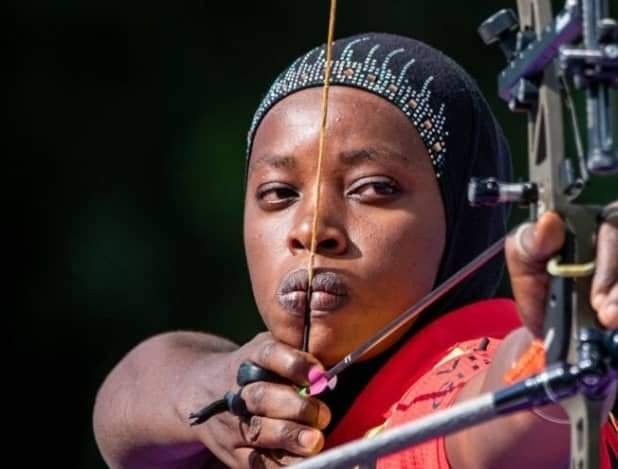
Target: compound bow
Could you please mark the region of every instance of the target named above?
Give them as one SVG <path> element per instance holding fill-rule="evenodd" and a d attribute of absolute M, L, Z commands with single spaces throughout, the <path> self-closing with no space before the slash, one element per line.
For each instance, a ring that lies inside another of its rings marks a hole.
<path fill-rule="evenodd" d="M 478 32 L 487 44 L 498 42 L 507 59 L 508 65 L 498 76 L 499 93 L 513 111 L 526 111 L 528 118 L 529 181 L 522 183 L 501 182 L 494 179 L 471 180 L 469 190 L 470 203 L 481 205 L 515 203 L 530 207 L 532 221 L 548 210 L 559 212 L 566 225 L 566 241 L 561 253 L 548 264 L 551 281 L 546 308 L 545 331 L 545 349 L 547 369 L 494 393 L 489 393 L 368 439 L 355 441 L 328 451 L 294 466 L 300 469 L 349 466 L 369 463 L 377 458 L 442 435 L 449 434 L 502 415 L 559 401 L 569 416 L 571 427 L 571 469 L 593 469 L 599 467 L 600 428 L 606 417 L 603 404 L 610 393 L 615 393 L 618 376 L 618 330 L 605 330 L 599 326 L 589 300 L 595 253 L 595 237 L 602 211 L 599 206 L 574 204 L 591 175 L 608 175 L 618 172 L 618 157 L 614 148 L 612 88 L 618 87 L 618 24 L 608 16 L 608 0 L 567 0 L 562 11 L 553 18 L 550 0 L 518 0 L 518 17 L 510 10 L 501 10 L 482 24 Z M 587 155 L 579 135 L 569 88 L 569 82 L 585 92 L 587 124 Z M 569 101 L 577 147 L 577 172 L 571 159 L 565 158 L 562 103 L 564 97 Z M 418 314 L 420 308 L 412 308 L 404 314 Z M 327 378 L 332 379 L 337 373 L 329 373 Z"/>

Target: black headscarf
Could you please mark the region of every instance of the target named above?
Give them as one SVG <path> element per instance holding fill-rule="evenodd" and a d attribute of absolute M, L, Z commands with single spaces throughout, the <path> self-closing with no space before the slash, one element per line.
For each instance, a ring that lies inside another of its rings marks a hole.
<path fill-rule="evenodd" d="M 439 51 L 421 42 L 405 37 L 381 33 L 368 33 L 337 40 L 333 45 L 332 85 L 356 87 L 373 93 L 389 101 L 404 113 L 417 130 L 431 159 L 440 188 L 446 219 L 446 243 L 435 285 L 439 285 L 505 233 L 508 210 L 505 206 L 494 208 L 471 208 L 467 201 L 467 185 L 470 178 L 494 176 L 502 180 L 511 180 L 510 154 L 504 135 L 473 79 L 454 61 Z M 322 86 L 325 60 L 325 46 L 320 46 L 300 57 L 276 79 L 256 112 L 248 135 L 247 154 L 248 160 L 256 130 L 266 113 L 280 100 L 299 90 Z M 413 334 L 440 315 L 460 306 L 493 296 L 501 276 L 504 261 L 497 257 L 453 290 L 415 322 L 404 338 Z M 320 397 L 329 405 L 333 416 L 327 432 L 335 426 L 370 378 L 406 341 L 401 341 L 379 356 L 349 368 L 342 374 L 335 390 Z"/>
<path fill-rule="evenodd" d="M 368 33 L 336 40 L 333 45 L 332 85 L 356 87 L 373 93 L 389 101 L 404 113 L 417 130 L 428 151 L 439 183 L 446 219 L 446 243 L 436 281 L 437 286 L 479 254 L 493 242 L 505 234 L 508 209 L 504 206 L 496 208 L 473 208 L 469 206 L 466 195 L 468 182 L 471 177 L 496 177 L 502 180 L 511 180 L 511 166 L 508 146 L 501 130 L 473 79 L 456 63 L 441 52 L 421 42 L 405 37 L 381 33 Z M 320 46 L 297 58 L 275 81 L 256 112 L 248 135 L 247 158 L 249 157 L 255 132 L 265 114 L 280 100 L 299 90 L 322 86 L 325 60 L 325 46 Z M 503 268 L 503 261 L 496 258 L 477 273 L 452 291 L 424 317 L 423 322 L 459 306 L 492 296 L 497 288 Z"/>

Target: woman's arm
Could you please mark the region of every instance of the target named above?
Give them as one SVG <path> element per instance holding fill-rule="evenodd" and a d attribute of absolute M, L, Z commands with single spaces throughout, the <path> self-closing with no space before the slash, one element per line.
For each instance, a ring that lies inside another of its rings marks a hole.
<path fill-rule="evenodd" d="M 565 421 L 567 415 L 557 406 L 546 406 L 542 410 L 545 419 L 532 412 L 526 411 L 499 418 L 445 438 L 450 465 L 455 469 L 473 467 L 478 469 L 499 467 L 503 469 L 527 467 L 531 468 L 544 467 L 568 467 L 570 425 L 554 422 Z M 490 367 L 470 380 L 458 395 L 457 402 L 461 402 L 487 392 L 492 392 L 505 386 L 504 375 L 521 354 L 526 350 L 534 338 L 527 329 L 521 328 L 508 335 L 500 345 L 494 356 Z"/>
<path fill-rule="evenodd" d="M 98 393 L 95 404 L 93 420 L 95 436 L 100 450 L 107 464 L 112 468 L 127 467 L 135 468 L 140 467 L 159 468 L 202 467 L 211 455 L 188 424 L 188 415 L 180 415 L 176 404 L 181 400 L 179 394 L 185 390 L 187 376 L 199 363 L 200 371 L 199 388 L 203 394 L 195 398 L 205 403 L 219 398 L 225 390 L 217 388 L 224 386 L 221 367 L 222 360 L 217 360 L 217 356 L 238 349 L 235 344 L 225 339 L 207 334 L 190 332 L 177 332 L 159 335 L 145 341 L 132 350 L 109 374 Z"/>
<path fill-rule="evenodd" d="M 306 385 L 310 368 L 322 367 L 314 357 L 277 341 L 268 333 L 261 333 L 241 347 L 218 337 L 198 333 L 178 332 L 155 337 L 144 342 L 128 354 L 106 379 L 97 397 L 94 414 L 94 428 L 98 444 L 105 460 L 113 468 L 131 468 L 177 469 L 226 466 L 240 467 L 277 467 L 317 453 L 325 441 L 321 432 L 330 422 L 330 412 L 326 405 L 316 398 L 299 396 L 298 387 Z M 248 360 L 280 376 L 282 381 L 277 383 L 258 381 L 244 386 L 240 394 L 252 418 L 240 418 L 224 411 L 198 426 L 189 426 L 189 414 L 220 398 L 228 391 L 237 391 L 236 375 L 241 363 Z"/>

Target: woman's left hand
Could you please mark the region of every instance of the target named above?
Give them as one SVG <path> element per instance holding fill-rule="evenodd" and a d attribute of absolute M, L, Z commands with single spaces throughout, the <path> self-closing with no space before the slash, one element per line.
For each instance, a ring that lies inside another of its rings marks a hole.
<path fill-rule="evenodd" d="M 538 337 L 542 337 L 546 298 L 548 291 L 550 277 L 546 269 L 547 262 L 559 251 L 565 240 L 564 223 L 555 212 L 547 212 L 535 223 L 526 224 L 506 239 L 506 255 L 513 293 L 517 302 L 519 311 L 525 326 Z M 613 220 L 605 220 L 599 228 L 596 249 L 596 266 L 592 282 L 590 302 L 596 312 L 600 324 L 609 329 L 618 328 L 618 220 L 614 216 Z M 609 206 L 618 208 L 618 200 Z"/>

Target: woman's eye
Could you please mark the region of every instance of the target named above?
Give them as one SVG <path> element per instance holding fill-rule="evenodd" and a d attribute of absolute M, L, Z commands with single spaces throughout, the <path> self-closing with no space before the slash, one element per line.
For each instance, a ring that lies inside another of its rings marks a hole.
<path fill-rule="evenodd" d="M 275 209 L 285 207 L 297 199 L 299 194 L 296 190 L 289 186 L 281 184 L 266 184 L 258 189 L 257 196 L 258 202 L 264 209 Z"/>
<path fill-rule="evenodd" d="M 375 202 L 385 202 L 393 199 L 400 194 L 401 190 L 395 182 L 389 179 L 381 179 L 377 180 L 363 180 L 356 182 L 348 192 L 349 196 L 359 201 L 368 203 Z"/>

